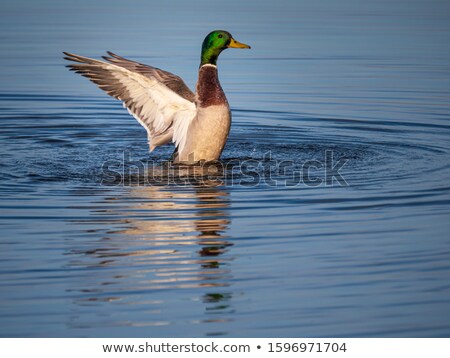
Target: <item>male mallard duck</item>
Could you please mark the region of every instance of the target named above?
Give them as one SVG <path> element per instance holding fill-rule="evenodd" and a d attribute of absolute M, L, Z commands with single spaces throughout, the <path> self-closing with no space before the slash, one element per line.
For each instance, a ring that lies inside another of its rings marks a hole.
<path fill-rule="evenodd" d="M 221 30 L 210 32 L 203 41 L 198 80 L 195 94 L 188 88 L 181 78 L 169 72 L 123 58 L 108 51 L 109 57 L 104 56 L 105 62 L 64 52 L 66 59 L 78 63 L 66 66 L 86 77 L 111 96 L 122 101 L 124 106 L 147 131 L 151 152 L 154 148 L 173 141 L 176 147 L 173 157 L 173 162 L 193 162 L 218 160 L 225 145 L 231 124 L 231 114 L 229 105 L 218 78 L 217 59 L 220 53 L 227 48 L 250 48 L 250 46 L 236 41 L 229 32 Z"/>

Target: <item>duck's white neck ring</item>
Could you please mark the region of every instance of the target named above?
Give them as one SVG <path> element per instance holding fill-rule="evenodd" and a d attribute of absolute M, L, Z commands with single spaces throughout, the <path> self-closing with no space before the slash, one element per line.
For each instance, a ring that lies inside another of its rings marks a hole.
<path fill-rule="evenodd" d="M 217 66 L 213 64 L 204 64 L 200 66 L 200 68 L 209 66 L 215 68 L 217 68 Z"/>

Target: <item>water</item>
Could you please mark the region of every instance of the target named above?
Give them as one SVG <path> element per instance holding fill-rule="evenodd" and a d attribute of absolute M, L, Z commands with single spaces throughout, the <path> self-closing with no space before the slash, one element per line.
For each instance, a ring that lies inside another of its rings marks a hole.
<path fill-rule="evenodd" d="M 1 164 L 0 337 L 203 337 L 208 336 L 237 337 L 347 336 L 364 337 L 450 337 L 450 185 L 450 121 L 450 8 L 446 1 L 314 1 L 244 3 L 232 1 L 212 7 L 210 1 L 188 6 L 178 0 L 161 5 L 139 2 L 124 6 L 123 2 L 49 1 L 17 1 L 0 6 L 0 76 Z M 66 70 L 61 50 L 98 58 L 107 50 L 174 72 L 194 88 L 201 40 L 214 28 L 228 29 L 238 40 L 253 45 L 250 51 L 226 50 L 219 60 L 220 79 L 233 109 L 233 127 L 221 161 L 228 169 L 205 178 L 182 173 L 174 178 L 163 162 L 172 154 L 169 146 L 148 154 L 144 129 L 119 105 L 86 80 Z M 346 182 L 326 181 L 326 162 L 332 155 L 332 166 L 345 163 L 338 172 Z M 105 166 L 117 169 L 123 161 L 130 174 L 122 186 Z M 307 165 L 311 180 L 297 180 Z"/>

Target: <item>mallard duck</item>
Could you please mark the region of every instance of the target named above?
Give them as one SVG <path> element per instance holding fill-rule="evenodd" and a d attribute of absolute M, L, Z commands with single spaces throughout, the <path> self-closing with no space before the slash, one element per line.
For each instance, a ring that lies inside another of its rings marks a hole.
<path fill-rule="evenodd" d="M 123 58 L 111 52 L 107 52 L 109 56 L 103 56 L 106 62 L 64 52 L 66 60 L 77 62 L 66 67 L 86 77 L 111 96 L 122 101 L 124 106 L 147 131 L 150 151 L 169 142 L 174 142 L 175 150 L 172 159 L 174 163 L 185 162 L 214 161 L 219 159 L 226 142 L 231 124 L 231 114 L 228 101 L 218 79 L 217 60 L 221 52 L 228 48 L 250 48 L 250 46 L 236 41 L 228 31 L 217 30 L 208 34 L 202 44 L 201 60 L 195 94 L 191 91 L 180 77 L 166 71 Z"/>

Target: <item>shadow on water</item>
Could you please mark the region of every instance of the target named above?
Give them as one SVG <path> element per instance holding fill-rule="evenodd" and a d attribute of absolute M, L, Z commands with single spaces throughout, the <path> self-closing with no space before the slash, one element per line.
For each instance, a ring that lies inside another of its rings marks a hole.
<path fill-rule="evenodd" d="M 212 184 L 187 188 L 176 188 L 152 186 L 128 187 L 123 196 L 106 196 L 103 202 L 95 203 L 89 219 L 71 221 L 76 226 L 89 225 L 88 233 L 96 231 L 95 225 L 111 227 L 98 241 L 87 243 L 88 248 L 75 248 L 66 253 L 70 258 L 68 268 L 93 270 L 91 276 L 66 290 L 76 297 L 74 303 L 80 306 L 96 305 L 107 302 L 118 305 L 127 305 L 127 310 L 133 310 L 130 306 L 137 305 L 142 312 L 138 320 L 132 322 L 116 321 L 111 325 L 150 326 L 172 325 L 176 322 L 166 320 L 173 315 L 164 314 L 164 308 L 173 298 L 172 294 L 160 295 L 165 292 L 172 292 L 175 296 L 181 289 L 193 293 L 190 299 L 201 301 L 206 317 L 198 321 L 190 319 L 192 323 L 224 322 L 231 321 L 233 295 L 229 288 L 233 281 L 232 266 L 234 256 L 230 250 L 232 243 L 228 240 L 227 231 L 231 223 L 228 212 L 230 204 L 228 191 Z M 76 327 L 82 324 L 75 319 L 68 325 Z M 221 335 L 227 332 L 210 332 L 209 335 Z"/>

